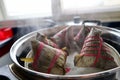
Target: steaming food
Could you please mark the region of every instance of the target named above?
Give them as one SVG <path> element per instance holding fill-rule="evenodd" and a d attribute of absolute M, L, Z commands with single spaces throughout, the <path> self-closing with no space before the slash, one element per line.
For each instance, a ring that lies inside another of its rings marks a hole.
<path fill-rule="evenodd" d="M 107 46 L 106 45 L 103 41 L 104 40 L 100 37 L 101 31 L 98 30 L 94 28 L 93 27 L 89 34 L 86 38 L 84 42 L 84 44 L 80 53 L 81 54 L 77 54 L 75 57 L 74 62 L 75 66 L 80 67 L 93 67 L 103 69 L 105 70 L 114 68 L 118 66 L 115 61 L 112 55 L 111 55 L 112 53 L 109 47 Z"/>
<path fill-rule="evenodd" d="M 79 30 L 78 34 L 74 37 L 74 39 L 79 47 L 79 52 L 80 52 L 83 45 L 84 41 L 86 37 L 90 31 L 90 28 L 89 28 L 85 26 L 84 26 Z"/>
<path fill-rule="evenodd" d="M 47 38 L 47 36 L 41 33 L 37 33 L 36 38 L 38 40 L 42 42 L 55 48 L 59 48 L 58 45 L 51 40 Z"/>
<path fill-rule="evenodd" d="M 67 33 L 70 27 L 67 27 L 57 33 L 52 37 L 51 38 L 53 41 L 54 42 L 60 47 L 58 48 L 62 48 L 65 47 L 65 41 L 66 31 Z"/>
<path fill-rule="evenodd" d="M 41 72 L 53 74 L 57 74 L 61 75 L 65 74 L 64 63 L 65 65 L 66 57 L 66 53 L 63 51 L 59 49 L 57 49 L 45 44 L 42 42 L 35 40 L 34 39 L 31 43 L 32 45 L 33 55 L 34 59 L 30 66 L 31 66 L 31 69 Z"/>
<path fill-rule="evenodd" d="M 120 65 L 119 64 L 115 59 L 115 56 L 117 56 L 114 50 L 110 45 L 105 43 L 100 35 L 102 33 L 99 30 L 93 27 L 94 28 L 81 27 L 77 34 L 76 34 L 73 26 L 69 26 L 65 28 L 52 36 L 49 36 L 49 38 L 47 38 L 47 35 L 41 33 L 37 33 L 36 40 L 32 40 L 31 43 L 32 48 L 31 52 L 27 55 L 26 59 L 34 59 L 29 62 L 29 64 L 26 60 L 25 65 L 25 67 L 40 72 L 52 74 L 65 75 L 72 75 L 90 73 L 97 72 L 114 68 Z M 86 71 L 90 69 L 93 71 Z M 30 55 L 32 56 L 27 56 Z"/>
<path fill-rule="evenodd" d="M 69 26 L 65 28 L 57 33 L 52 37 L 51 38 L 53 41 L 55 43 L 61 48 L 67 47 L 66 51 L 68 54 L 68 56 L 70 52 L 79 51 L 80 49 L 75 40 L 74 39 L 74 34 L 75 36 L 74 29 L 73 28 L 75 27 Z"/>

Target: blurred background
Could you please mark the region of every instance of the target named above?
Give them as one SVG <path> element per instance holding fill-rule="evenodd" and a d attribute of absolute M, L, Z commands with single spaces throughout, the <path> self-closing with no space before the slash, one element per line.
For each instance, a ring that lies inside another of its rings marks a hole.
<path fill-rule="evenodd" d="M 83 19 L 98 19 L 104 21 L 116 21 L 120 20 L 120 0 L 0 0 L 0 19 L 1 21 L 10 20 L 34 18 L 52 18 L 52 19 L 60 21 L 65 20 L 69 20 L 73 18 L 73 16 L 80 16 L 82 20 Z"/>

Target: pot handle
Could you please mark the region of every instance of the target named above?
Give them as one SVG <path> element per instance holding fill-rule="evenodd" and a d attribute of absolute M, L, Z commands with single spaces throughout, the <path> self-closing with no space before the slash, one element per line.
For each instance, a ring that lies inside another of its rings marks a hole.
<path fill-rule="evenodd" d="M 98 26 L 102 25 L 101 22 L 102 21 L 96 20 L 85 20 L 81 23 L 84 25 L 87 23 L 91 23 Z"/>

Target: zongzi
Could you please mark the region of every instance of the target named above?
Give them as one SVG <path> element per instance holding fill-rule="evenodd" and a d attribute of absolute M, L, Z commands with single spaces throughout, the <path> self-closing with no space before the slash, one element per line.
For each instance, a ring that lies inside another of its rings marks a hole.
<path fill-rule="evenodd" d="M 86 38 L 85 40 L 81 51 L 79 55 L 78 53 L 75 57 L 74 61 L 74 65 L 78 67 L 93 67 L 103 69 L 107 70 L 105 69 L 110 69 L 114 68 L 118 66 L 114 59 L 112 55 L 109 54 L 113 54 L 108 46 L 107 47 L 105 43 L 102 38 L 101 36 L 100 38 L 101 31 L 94 28 L 93 27 L 89 34 Z"/>
<path fill-rule="evenodd" d="M 32 46 L 33 56 L 34 60 L 33 58 L 33 63 L 30 64 L 32 65 L 28 65 L 32 68 L 31 69 L 41 72 L 53 74 L 57 74 L 61 75 L 65 74 L 65 70 L 64 67 L 66 59 L 66 53 L 63 51 L 59 49 L 57 49 L 45 44 L 44 43 L 37 40 L 32 40 L 34 41 L 31 41 Z"/>

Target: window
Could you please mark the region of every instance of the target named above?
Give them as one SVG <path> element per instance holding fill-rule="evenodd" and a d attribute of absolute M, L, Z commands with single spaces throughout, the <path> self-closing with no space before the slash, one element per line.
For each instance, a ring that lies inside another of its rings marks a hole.
<path fill-rule="evenodd" d="M 85 9 L 85 10 L 89 10 L 90 8 L 93 8 L 102 4 L 102 0 L 92 0 L 91 2 L 90 0 L 80 0 L 78 1 L 78 0 L 71 0 L 69 1 L 69 0 L 61 0 L 61 3 L 63 7 L 62 8 L 63 10 L 68 10 L 71 9 L 71 10 L 74 10 L 74 9 L 80 9 L 80 10 L 84 10 Z M 68 2 L 69 2 L 69 5 Z M 88 9 L 89 8 L 89 9 Z"/>
<path fill-rule="evenodd" d="M 85 19 L 97 19 L 103 21 L 108 21 L 112 19 L 113 20 L 120 20 L 120 0 L 0 0 L 0 6 L 2 5 L 2 12 L 0 9 L 0 13 L 5 17 L 3 18 L 10 19 L 26 18 L 31 17 L 46 17 L 50 16 L 53 17 L 54 20 L 61 21 L 68 20 L 72 20 L 74 16 L 80 16 L 80 18 L 84 20 Z M 1 4 L 2 2 L 3 4 Z"/>
<path fill-rule="evenodd" d="M 90 0 L 92 1 L 88 0 L 61 0 L 62 9 L 65 10 L 70 10 L 71 9 L 72 10 L 77 9 L 82 10 L 86 10 L 91 11 L 89 10 L 104 8 L 102 9 L 106 8 L 115 7 L 120 5 L 120 0 Z"/>
<path fill-rule="evenodd" d="M 3 0 L 4 3 L 6 16 L 9 18 L 21 18 L 36 17 L 45 17 L 52 16 L 51 5 L 51 0 Z"/>
<path fill-rule="evenodd" d="M 65 20 L 63 19 L 69 20 L 73 18 L 75 16 L 80 16 L 82 20 L 83 19 L 93 19 L 106 20 L 104 19 L 108 20 L 112 19 L 116 20 L 120 19 L 120 0 L 56 0 L 58 1 L 57 5 L 61 6 L 57 8 L 59 9 L 56 11 L 54 10 L 55 13 L 53 14 L 57 14 L 59 15 L 55 15 L 56 20 Z"/>

